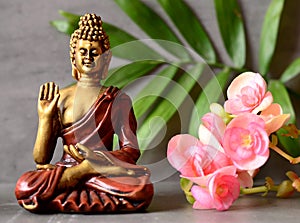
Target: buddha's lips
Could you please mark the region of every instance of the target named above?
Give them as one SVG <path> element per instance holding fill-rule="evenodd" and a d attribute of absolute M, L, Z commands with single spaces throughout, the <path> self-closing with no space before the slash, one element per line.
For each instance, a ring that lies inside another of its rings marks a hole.
<path fill-rule="evenodd" d="M 95 67 L 95 63 L 93 62 L 83 62 L 83 65 L 87 67 L 91 68 Z"/>

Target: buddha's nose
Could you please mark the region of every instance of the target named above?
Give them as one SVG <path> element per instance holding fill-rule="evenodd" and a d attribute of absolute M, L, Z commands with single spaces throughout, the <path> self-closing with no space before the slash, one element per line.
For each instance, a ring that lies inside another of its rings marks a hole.
<path fill-rule="evenodd" d="M 87 62 L 94 62 L 94 58 L 90 55 L 89 54 L 85 56 L 84 61 Z"/>

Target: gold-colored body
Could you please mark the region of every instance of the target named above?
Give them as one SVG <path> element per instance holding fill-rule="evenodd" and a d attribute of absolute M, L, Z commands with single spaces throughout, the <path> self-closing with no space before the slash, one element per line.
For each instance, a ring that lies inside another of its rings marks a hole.
<path fill-rule="evenodd" d="M 71 41 L 71 58 L 73 69 L 72 76 L 78 80 L 76 84 L 61 90 L 55 83 L 51 82 L 43 84 L 40 89 L 38 101 L 38 112 L 39 122 L 36 140 L 33 152 L 34 161 L 37 163 L 37 169 L 48 169 L 53 167 L 50 163 L 54 151 L 56 146 L 56 143 L 60 130 L 71 125 L 73 123 L 83 117 L 98 97 L 105 89 L 100 83 L 101 79 L 105 78 L 108 72 L 108 67 L 111 57 L 111 53 L 108 48 L 106 39 L 102 32 L 102 37 L 93 36 L 84 40 L 75 35 Z M 123 168 L 119 166 L 103 154 L 96 154 L 83 145 L 72 145 L 68 146 L 64 145 L 64 150 L 76 160 L 80 162 L 79 166 L 67 167 L 62 176 L 57 188 L 62 189 L 72 187 L 78 183 L 81 179 L 92 175 L 98 173 L 105 175 L 115 175 L 124 174 L 133 175 L 134 172 Z M 100 161 L 92 164 L 89 161 L 90 158 Z M 84 151 L 84 157 L 78 150 Z M 96 39 L 97 41 L 93 41 L 87 39 Z M 97 40 L 103 38 L 102 42 Z"/>

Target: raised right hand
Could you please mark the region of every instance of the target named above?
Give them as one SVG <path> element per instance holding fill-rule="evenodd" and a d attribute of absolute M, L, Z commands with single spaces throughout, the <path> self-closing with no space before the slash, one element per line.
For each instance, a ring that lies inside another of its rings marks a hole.
<path fill-rule="evenodd" d="M 59 97 L 60 97 L 58 85 L 52 82 L 49 82 L 42 85 L 41 85 L 39 93 L 38 106 L 38 114 L 40 119 L 51 118 L 53 118 L 57 112 L 57 106 Z"/>

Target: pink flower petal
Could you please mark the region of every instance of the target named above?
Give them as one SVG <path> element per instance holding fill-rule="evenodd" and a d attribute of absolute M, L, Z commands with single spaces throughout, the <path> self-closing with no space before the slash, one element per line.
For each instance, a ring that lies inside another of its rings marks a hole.
<path fill-rule="evenodd" d="M 272 104 L 267 108 L 261 112 L 260 116 L 263 118 L 266 123 L 266 127 L 265 127 L 268 134 L 269 135 L 274 132 L 275 132 L 279 129 L 285 124 L 286 124 L 290 117 L 290 114 L 282 114 L 282 109 L 280 105 L 275 103 L 273 104 Z"/>
<path fill-rule="evenodd" d="M 245 113 L 240 115 L 239 115 L 230 122 L 225 131 L 223 142 L 223 147 L 225 152 L 232 160 L 234 164 L 238 169 L 245 170 L 249 170 L 258 168 L 262 166 L 267 160 L 269 156 L 269 140 L 268 135 L 265 129 L 265 124 L 263 119 L 258 116 L 251 113 Z"/>
<path fill-rule="evenodd" d="M 221 145 L 222 138 L 224 134 L 226 128 L 226 124 L 225 123 L 221 117 L 213 113 L 208 113 L 204 115 L 201 120 L 202 120 L 202 124 L 214 135 Z"/>
<path fill-rule="evenodd" d="M 266 123 L 266 127 L 265 127 L 268 134 L 269 135 L 274 132 L 275 132 L 281 128 L 284 124 L 286 124 L 290 117 L 290 114 L 282 114 L 284 115 L 279 115 L 275 117 L 267 122 Z"/>
<path fill-rule="evenodd" d="M 210 209 L 214 208 L 220 211 L 227 210 L 238 197 L 240 192 L 240 185 L 236 176 L 236 167 L 232 166 L 224 167 L 205 177 L 205 182 L 201 182 L 202 184 L 198 186 L 192 186 L 191 192 L 196 201 L 193 206 L 193 208 L 198 209 Z"/>
<path fill-rule="evenodd" d="M 195 202 L 193 205 L 193 208 L 196 209 L 213 209 L 214 207 L 213 200 L 208 191 L 201 187 L 197 186 L 194 186 L 191 188 L 191 192 L 196 201 Z"/>
<path fill-rule="evenodd" d="M 236 175 L 237 168 L 235 166 L 231 165 L 230 166 L 226 166 L 219 169 L 214 172 L 204 176 L 198 177 L 192 177 L 180 176 L 188 179 L 196 184 L 201 186 L 205 186 L 210 178 L 214 175 L 216 174 L 229 175 Z"/>
<path fill-rule="evenodd" d="M 195 147 L 198 148 L 200 143 L 198 139 L 190 135 L 186 134 L 182 135 L 177 135 L 172 138 L 169 142 L 168 145 L 167 156 L 168 160 L 172 166 L 183 174 L 188 175 L 193 174 L 194 172 L 193 164 L 191 162 L 192 155 L 191 152 Z"/>
<path fill-rule="evenodd" d="M 246 188 L 252 188 L 253 186 L 253 179 L 251 175 L 250 175 L 248 171 L 238 171 L 238 179 L 240 183 L 240 186 Z"/>
<path fill-rule="evenodd" d="M 210 145 L 215 148 L 222 152 L 224 152 L 224 150 L 222 146 L 218 140 L 213 133 L 206 128 L 203 124 L 201 124 L 198 131 L 200 142 L 207 145 Z"/>
<path fill-rule="evenodd" d="M 260 104 L 252 111 L 253 114 L 257 114 L 261 111 L 265 110 L 267 108 L 271 105 L 273 101 L 273 97 L 271 93 L 272 92 L 267 92 L 264 97 Z"/>
<path fill-rule="evenodd" d="M 235 78 L 231 83 L 227 90 L 227 95 L 228 99 L 234 98 L 236 95 L 240 94 L 241 90 L 244 86 L 248 86 L 250 82 L 251 83 L 254 82 L 258 84 L 262 89 L 266 89 L 266 83 L 260 74 L 251 72 L 244 72 Z"/>
<path fill-rule="evenodd" d="M 266 108 L 272 103 L 273 99 L 271 92 L 266 92 L 266 81 L 262 78 L 260 74 L 251 72 L 245 72 L 236 77 L 232 82 L 228 88 L 227 93 L 228 100 L 224 104 L 225 111 L 229 113 L 237 115 L 242 113 L 249 112 L 256 114 Z"/>

